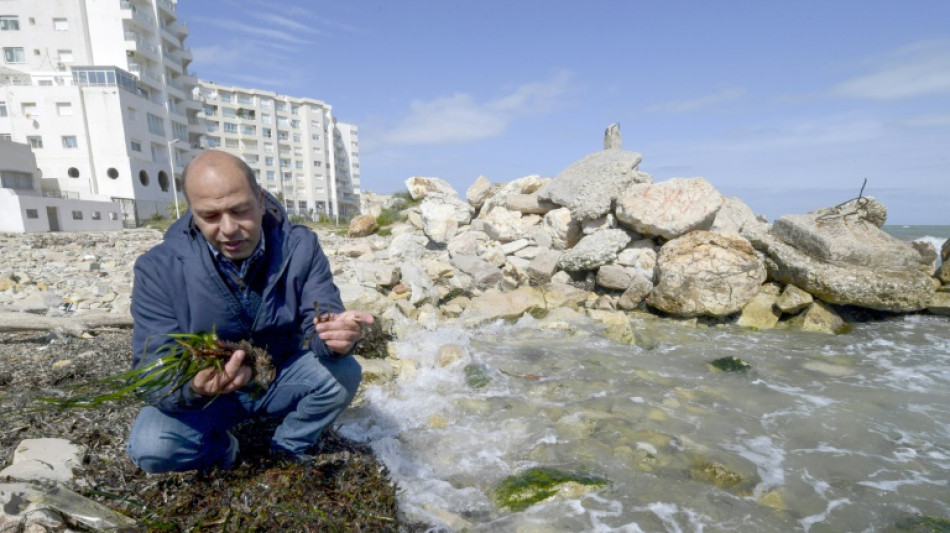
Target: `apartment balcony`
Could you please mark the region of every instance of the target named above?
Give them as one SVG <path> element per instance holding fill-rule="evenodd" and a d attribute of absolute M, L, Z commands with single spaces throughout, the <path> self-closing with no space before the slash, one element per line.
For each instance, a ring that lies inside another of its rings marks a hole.
<path fill-rule="evenodd" d="M 184 71 L 181 64 L 180 59 L 176 60 L 174 54 L 165 53 L 163 59 L 163 65 L 174 73 L 171 77 L 176 77 L 182 75 Z"/>
<path fill-rule="evenodd" d="M 154 18 L 147 11 L 138 8 L 129 0 L 119 0 L 120 8 L 124 19 L 133 21 L 144 28 L 150 29 L 154 27 L 155 23 Z"/>
<path fill-rule="evenodd" d="M 179 21 L 176 21 L 167 25 L 168 30 L 174 35 L 181 41 L 189 35 L 189 30 L 187 24 Z"/>
<path fill-rule="evenodd" d="M 133 31 L 127 31 L 124 33 L 126 52 L 131 55 L 136 54 L 142 55 L 152 61 L 159 61 L 158 47 L 150 43 L 137 32 Z"/>
<path fill-rule="evenodd" d="M 162 10 L 165 14 L 175 16 L 176 14 L 176 6 L 169 0 L 157 0 L 157 4 L 160 10 Z"/>

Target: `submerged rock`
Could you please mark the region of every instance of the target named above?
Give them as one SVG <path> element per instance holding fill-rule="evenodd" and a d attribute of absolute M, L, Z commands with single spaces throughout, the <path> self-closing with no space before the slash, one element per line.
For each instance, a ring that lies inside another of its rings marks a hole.
<path fill-rule="evenodd" d="M 534 467 L 516 475 L 508 477 L 496 488 L 493 495 L 497 505 L 515 511 L 521 511 L 539 502 L 561 494 L 571 498 L 594 490 L 598 487 L 608 484 L 606 478 L 590 472 L 582 471 L 569 471 L 561 470 L 551 467 Z"/>

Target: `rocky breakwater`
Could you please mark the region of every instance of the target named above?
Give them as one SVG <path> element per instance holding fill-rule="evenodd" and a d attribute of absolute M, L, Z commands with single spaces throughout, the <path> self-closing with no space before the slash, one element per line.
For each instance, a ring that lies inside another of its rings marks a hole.
<path fill-rule="evenodd" d="M 391 239 L 374 235 L 354 241 L 327 242 L 346 304 L 375 311 L 398 335 L 408 328 L 457 319 L 468 327 L 499 319 L 515 319 L 527 313 L 559 323 L 580 312 L 605 322 L 616 339 L 637 342 L 631 319 L 656 315 L 694 322 L 732 323 L 756 329 L 788 327 L 832 333 L 847 330 L 841 310 L 855 308 L 898 313 L 928 310 L 946 314 L 948 310 L 947 266 L 931 246 L 900 241 L 880 229 L 886 218 L 886 207 L 868 196 L 809 213 L 785 216 L 770 224 L 737 198 L 726 198 L 702 177 L 672 179 L 657 183 L 639 168 L 641 154 L 621 149 L 617 137 L 605 140 L 605 149 L 582 158 L 552 179 L 534 175 L 499 184 L 480 176 L 462 197 L 446 182 L 437 178 L 410 178 L 405 184 L 416 204 L 405 211 L 408 223 L 394 225 Z M 944 245 L 941 256 L 946 260 L 950 246 Z"/>

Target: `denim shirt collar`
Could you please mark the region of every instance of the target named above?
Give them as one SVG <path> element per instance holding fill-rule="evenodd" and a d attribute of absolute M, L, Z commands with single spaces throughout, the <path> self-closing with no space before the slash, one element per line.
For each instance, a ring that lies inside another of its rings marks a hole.
<path fill-rule="evenodd" d="M 262 231 L 260 240 L 252 254 L 238 265 L 228 258 L 206 241 L 215 263 L 227 276 L 228 279 L 240 285 L 245 281 L 252 265 L 264 255 L 265 247 L 265 239 L 264 232 Z"/>

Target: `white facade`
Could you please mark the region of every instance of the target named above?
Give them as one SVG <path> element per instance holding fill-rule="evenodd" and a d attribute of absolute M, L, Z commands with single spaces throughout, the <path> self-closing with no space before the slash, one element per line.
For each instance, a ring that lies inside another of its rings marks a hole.
<path fill-rule="evenodd" d="M 194 153 L 200 138 L 197 115 L 201 105 L 190 96 L 198 81 L 187 72 L 192 56 L 183 43 L 188 29 L 176 21 L 175 0 L 2 0 L 0 10 L 0 139 L 29 144 L 35 154 L 42 196 L 116 203 L 122 211 L 122 222 L 131 227 L 156 214 L 167 215 L 166 207 L 174 202 L 175 180 Z"/>
<path fill-rule="evenodd" d="M 289 212 L 306 218 L 350 216 L 359 213 L 360 204 L 359 149 L 357 127 L 337 121 L 330 105 L 316 99 L 291 97 L 268 91 L 220 85 L 200 80 L 196 93 L 202 107 L 199 116 L 203 123 L 202 147 L 220 149 L 242 157 L 254 171 L 261 185 L 283 201 Z"/>
<path fill-rule="evenodd" d="M 0 140 L 0 227 L 0 231 L 20 233 L 28 232 L 117 230 L 123 228 L 119 204 L 107 201 L 96 201 L 51 197 L 42 195 L 40 181 L 36 174 L 36 160 L 29 145 Z"/>

